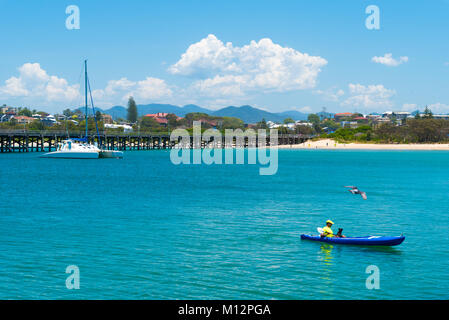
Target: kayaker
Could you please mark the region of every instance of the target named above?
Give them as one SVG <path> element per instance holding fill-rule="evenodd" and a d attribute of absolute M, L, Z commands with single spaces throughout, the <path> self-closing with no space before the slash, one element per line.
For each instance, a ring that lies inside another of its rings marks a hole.
<path fill-rule="evenodd" d="M 323 234 L 322 232 L 321 237 L 332 237 L 334 236 L 333 232 L 331 228 L 334 223 L 330 220 L 328 220 L 326 221 L 326 225 L 323 229 Z"/>
<path fill-rule="evenodd" d="M 334 223 L 330 220 L 328 220 L 326 221 L 326 225 L 323 229 L 323 234 L 322 232 L 321 237 L 334 237 L 345 238 L 345 236 L 341 234 L 343 229 L 339 229 L 339 231 L 335 236 L 331 228 Z"/>

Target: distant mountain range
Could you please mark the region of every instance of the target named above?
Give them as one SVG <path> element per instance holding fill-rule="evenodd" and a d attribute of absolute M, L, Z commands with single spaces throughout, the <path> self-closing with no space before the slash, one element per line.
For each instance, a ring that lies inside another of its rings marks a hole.
<path fill-rule="evenodd" d="M 187 113 L 198 112 L 205 113 L 213 116 L 230 117 L 238 117 L 246 123 L 255 123 L 264 119 L 267 121 L 281 122 L 287 118 L 291 118 L 294 120 L 306 120 L 308 115 L 294 110 L 278 113 L 274 113 L 266 111 L 247 105 L 239 107 L 231 106 L 216 110 L 211 110 L 192 104 L 181 107 L 179 106 L 167 104 L 150 104 L 146 105 L 137 105 L 138 113 L 139 116 L 161 112 L 168 113 L 173 113 L 180 117 L 184 117 Z M 114 119 L 121 118 L 126 119 L 127 113 L 127 108 L 122 106 L 115 106 L 104 110 L 97 108 L 96 109 L 104 113 L 111 115 Z M 83 112 L 85 108 L 79 108 L 79 110 Z"/>
<path fill-rule="evenodd" d="M 231 106 L 220 109 L 212 112 L 212 115 L 218 116 L 235 117 L 242 119 L 246 123 L 255 123 L 260 121 L 264 118 L 266 121 L 283 122 L 287 118 L 291 118 L 294 120 L 303 120 L 307 119 L 307 114 L 292 110 L 279 113 L 274 113 L 255 108 L 248 105 L 239 107 Z"/>

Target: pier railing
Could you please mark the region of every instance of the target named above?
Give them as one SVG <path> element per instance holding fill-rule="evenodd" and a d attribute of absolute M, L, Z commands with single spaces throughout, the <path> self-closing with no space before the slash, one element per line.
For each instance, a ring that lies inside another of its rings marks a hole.
<path fill-rule="evenodd" d="M 40 152 L 56 150 L 58 144 L 69 138 L 78 138 L 85 137 L 85 131 L 72 132 L 52 130 L 41 130 L 43 131 L 12 129 L 14 130 L 0 129 L 0 153 L 13 152 Z M 168 149 L 181 146 L 180 141 L 171 141 L 169 133 L 153 132 L 131 132 L 127 133 L 121 132 L 100 132 L 98 136 L 95 131 L 90 131 L 87 138 L 89 143 L 96 143 L 110 150 L 139 150 L 162 149 Z M 290 145 L 302 143 L 314 136 L 299 134 L 278 134 L 277 145 Z M 213 137 L 208 141 L 201 141 L 201 147 L 224 148 L 227 144 L 224 135 L 220 140 Z M 260 143 L 269 146 L 271 142 L 270 136 L 263 137 L 255 135 L 256 145 Z M 243 144 L 238 146 L 248 147 L 252 146 L 249 136 L 243 136 Z M 187 147 L 197 147 L 192 136 L 187 143 Z M 235 137 L 231 144 L 237 146 L 237 140 L 241 141 L 242 137 Z"/>
<path fill-rule="evenodd" d="M 61 130 L 36 130 L 14 129 L 0 129 L 0 135 L 6 135 L 10 134 L 19 135 L 37 135 L 41 136 L 41 135 L 45 136 L 52 135 L 50 136 L 59 135 L 57 136 L 84 137 L 85 135 L 85 131 L 70 131 L 68 134 L 67 131 Z M 149 136 L 160 135 L 169 136 L 168 132 L 165 133 L 161 132 L 149 132 L 145 131 L 139 132 L 117 132 L 105 130 L 106 131 L 100 131 L 100 135 L 128 136 L 143 136 L 141 135 Z M 97 136 L 97 131 L 89 131 L 87 136 Z"/>

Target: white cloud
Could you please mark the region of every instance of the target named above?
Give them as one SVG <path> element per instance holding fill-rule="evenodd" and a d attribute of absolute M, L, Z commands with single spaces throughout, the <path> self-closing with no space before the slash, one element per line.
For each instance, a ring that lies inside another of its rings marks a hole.
<path fill-rule="evenodd" d="M 57 105 L 63 103 L 71 106 L 81 103 L 82 97 L 79 84 L 70 85 L 65 79 L 52 75 L 48 75 L 46 71 L 42 69 L 39 63 L 26 63 L 18 69 L 19 73 L 19 77 L 12 77 L 6 80 L 4 85 L 0 87 L 0 98 L 4 99 L 17 98 L 24 102 L 36 105 L 42 104 L 53 105 Z M 101 106 L 109 106 L 120 103 L 126 102 L 129 96 L 134 96 L 139 103 L 145 103 L 168 98 L 172 96 L 172 89 L 167 85 L 165 81 L 157 78 L 148 77 L 140 81 L 131 81 L 126 78 L 109 81 L 104 89 L 98 89 L 93 91 L 94 100 L 96 105 Z"/>
<path fill-rule="evenodd" d="M 439 102 L 427 105 L 427 107 L 435 114 L 445 114 L 449 113 L 449 104 L 446 104 Z M 419 110 L 423 112 L 425 108 L 425 105 L 418 106 L 417 104 L 410 104 L 407 103 L 403 104 L 402 109 L 404 111 L 412 111 Z"/>
<path fill-rule="evenodd" d="M 323 90 L 317 90 L 313 93 L 323 96 L 324 100 L 328 101 L 337 102 L 339 101 L 340 97 L 342 97 L 345 93 L 342 89 L 330 88 L 331 89 Z"/>
<path fill-rule="evenodd" d="M 2 94 L 6 96 L 10 96 L 14 97 L 19 96 L 27 96 L 29 93 L 27 89 L 25 87 L 20 78 L 14 77 L 12 77 L 5 81 L 5 86 L 1 87 L 0 88 L 0 94 Z"/>
<path fill-rule="evenodd" d="M 169 97 L 172 95 L 172 91 L 169 87 L 164 80 L 156 78 L 148 77 L 144 80 L 138 81 L 135 89 L 130 93 L 134 96 L 143 100 L 152 100 L 152 99 L 156 100 Z"/>
<path fill-rule="evenodd" d="M 312 108 L 309 106 L 305 106 L 301 108 L 296 109 L 299 111 L 303 113 L 310 113 L 312 112 Z"/>
<path fill-rule="evenodd" d="M 445 114 L 449 113 L 449 104 L 446 104 L 439 102 L 427 105 L 427 107 L 435 114 Z M 425 106 L 423 105 L 419 106 L 416 104 L 410 104 L 407 103 L 403 104 L 402 109 L 404 111 L 412 111 L 419 110 L 423 113 Z"/>
<path fill-rule="evenodd" d="M 434 114 L 444 114 L 449 113 L 449 104 L 446 104 L 438 102 L 437 103 L 429 104 L 428 107 Z"/>
<path fill-rule="evenodd" d="M 118 92 L 127 91 L 131 90 L 135 85 L 135 82 L 130 81 L 126 78 L 124 77 L 118 80 L 112 80 L 108 81 L 108 83 L 104 91 L 107 95 L 112 96 L 116 95 Z"/>
<path fill-rule="evenodd" d="M 266 38 L 259 41 L 252 41 L 247 45 L 238 48 L 229 42 L 225 44 L 211 34 L 200 41 L 191 45 L 178 61 L 168 69 L 170 73 L 193 77 L 197 79 L 191 87 L 200 95 L 213 97 L 232 96 L 240 97 L 255 92 L 284 92 L 289 91 L 315 88 L 318 75 L 327 62 L 324 58 L 317 56 L 312 56 L 287 47 L 283 47 Z"/>
<path fill-rule="evenodd" d="M 93 90 L 95 104 L 100 107 L 125 103 L 131 94 L 140 104 L 157 101 L 173 103 L 197 103 L 218 106 L 251 102 L 253 98 L 264 93 L 314 89 L 321 70 L 328 62 L 320 56 L 315 56 L 273 43 L 270 39 L 265 38 L 240 47 L 235 46 L 231 43 L 224 43 L 213 35 L 210 35 L 200 41 L 191 45 L 175 64 L 168 69 L 171 74 L 190 77 L 191 79 L 183 88 L 167 84 L 165 80 L 151 77 L 147 77 L 141 80 L 131 80 L 125 77 L 108 81 L 105 87 Z M 22 103 L 30 103 L 34 105 L 59 106 L 72 106 L 82 103 L 83 91 L 80 84 L 70 84 L 67 80 L 54 75 L 50 75 L 37 63 L 25 63 L 19 69 L 19 74 L 11 77 L 0 85 L 0 99 L 7 99 Z"/>
<path fill-rule="evenodd" d="M 349 106 L 371 108 L 391 107 L 393 105 L 390 99 L 396 94 L 395 90 L 391 90 L 386 88 L 381 84 L 377 85 L 370 85 L 366 86 L 359 84 L 348 84 L 350 96 L 340 104 L 343 106 Z"/>
<path fill-rule="evenodd" d="M 398 59 L 394 59 L 391 53 L 387 53 L 383 56 L 374 56 L 372 59 L 373 62 L 382 64 L 388 66 L 398 66 L 403 63 L 405 63 L 408 61 L 408 57 L 406 56 L 402 56 Z"/>
<path fill-rule="evenodd" d="M 418 109 L 418 108 L 417 104 L 409 103 L 404 103 L 402 107 L 402 111 L 414 111 Z"/>
<path fill-rule="evenodd" d="M 39 63 L 26 63 L 19 68 L 18 67 L 19 77 L 12 77 L 6 80 L 4 86 L 0 86 L 0 97 L 4 98 L 21 97 L 34 103 L 71 102 L 76 100 L 79 96 L 79 85 L 69 85 L 65 79 L 52 75 L 48 75 L 46 71 L 42 69 Z"/>
<path fill-rule="evenodd" d="M 191 75 L 210 75 L 211 71 L 230 70 L 237 70 L 237 67 L 235 63 L 232 43 L 227 43 L 225 46 L 222 41 L 217 39 L 214 35 L 210 34 L 207 38 L 205 38 L 200 41 L 189 46 L 186 52 L 181 55 L 181 59 L 176 63 L 168 68 L 172 74 Z"/>
<path fill-rule="evenodd" d="M 148 103 L 155 100 L 164 99 L 171 97 L 173 92 L 164 80 L 156 78 L 148 77 L 146 79 L 139 81 L 131 81 L 124 77 L 118 80 L 110 80 L 104 90 L 102 89 L 94 90 L 93 95 L 95 99 L 99 101 L 100 104 L 107 105 L 126 102 L 131 95 L 140 103 Z"/>

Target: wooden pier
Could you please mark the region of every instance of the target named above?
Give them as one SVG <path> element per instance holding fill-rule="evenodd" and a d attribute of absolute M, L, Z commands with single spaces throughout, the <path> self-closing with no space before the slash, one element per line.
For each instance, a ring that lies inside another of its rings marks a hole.
<path fill-rule="evenodd" d="M 21 152 L 48 152 L 55 151 L 59 143 L 69 138 L 67 132 L 53 131 L 2 130 L 0 130 L 0 153 Z M 170 135 L 158 133 L 119 133 L 100 133 L 99 138 L 99 142 L 96 132 L 91 132 L 88 136 L 89 143 L 96 142 L 109 150 L 119 150 L 123 151 L 140 150 L 165 149 L 169 149 L 180 146 L 179 141 L 170 141 Z M 313 136 L 308 135 L 294 134 L 280 134 L 278 137 L 278 145 L 290 145 L 302 143 Z M 209 142 L 201 141 L 201 148 L 211 145 L 216 148 L 222 148 L 226 146 L 225 136 L 219 141 L 214 141 L 213 137 Z M 247 136 L 243 137 L 243 142 L 238 145 L 246 147 L 252 145 Z M 71 131 L 70 138 L 79 138 L 84 137 L 84 132 L 72 133 Z M 192 148 L 197 147 L 193 140 L 190 136 L 190 141 L 187 146 L 183 145 L 182 147 L 188 147 Z M 263 142 L 256 135 L 255 139 L 256 145 Z M 270 138 L 266 137 L 265 145 L 270 146 Z M 239 142 L 234 137 L 233 146 Z"/>

